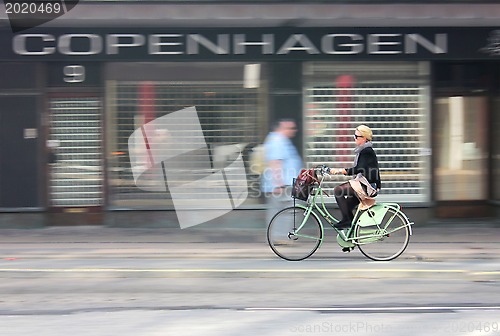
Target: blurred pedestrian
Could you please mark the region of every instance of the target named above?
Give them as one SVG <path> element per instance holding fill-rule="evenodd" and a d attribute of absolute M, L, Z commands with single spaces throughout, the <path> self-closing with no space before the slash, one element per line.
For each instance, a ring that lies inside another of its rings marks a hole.
<path fill-rule="evenodd" d="M 374 197 L 376 196 L 381 188 L 381 182 L 379 170 L 378 160 L 372 144 L 373 132 L 367 125 L 361 125 L 355 128 L 354 137 L 355 145 L 356 143 L 354 166 L 349 168 L 333 169 L 329 172 L 335 174 L 351 175 L 355 176 L 353 179 L 339 185 L 334 188 L 334 195 L 342 215 L 342 220 L 334 225 L 337 228 L 342 229 L 350 227 L 354 216 L 353 211 L 356 206 L 361 203 L 360 207 L 367 208 L 375 203 Z"/>
<path fill-rule="evenodd" d="M 282 209 L 293 204 L 293 200 L 291 196 L 292 180 L 298 176 L 303 165 L 302 160 L 297 150 L 291 140 L 297 134 L 297 127 L 296 122 L 292 119 L 281 119 L 273 124 L 273 129 L 268 135 L 264 143 L 264 147 L 266 168 L 262 176 L 262 181 L 261 188 L 266 198 L 267 207 L 266 218 L 268 224 L 273 216 Z"/>

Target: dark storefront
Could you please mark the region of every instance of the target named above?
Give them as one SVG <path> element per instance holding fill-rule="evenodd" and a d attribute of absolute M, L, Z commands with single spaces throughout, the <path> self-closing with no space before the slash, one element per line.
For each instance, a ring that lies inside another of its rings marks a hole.
<path fill-rule="evenodd" d="M 500 199 L 500 154 L 498 149 L 500 118 L 500 31 L 493 27 L 467 28 L 443 27 L 407 28 L 313 28 L 127 29 L 123 28 L 35 29 L 21 33 L 0 32 L 0 66 L 2 73 L 0 84 L 0 211 L 37 211 L 70 215 L 84 214 L 88 222 L 101 222 L 103 214 L 123 210 L 148 211 L 173 209 L 168 191 L 157 187 L 151 175 L 151 187 L 136 188 L 131 165 L 148 165 L 148 157 L 128 141 L 132 133 L 154 119 L 194 105 L 215 167 L 224 167 L 233 153 L 228 152 L 234 144 L 243 155 L 246 173 L 233 178 L 247 181 L 250 194 L 240 209 L 263 209 L 258 176 L 251 168 L 252 149 L 264 140 L 271 120 L 282 117 L 292 117 L 299 121 L 300 130 L 295 141 L 309 167 L 322 163 L 340 167 L 352 163 L 352 129 L 363 122 L 374 129 L 384 185 L 381 201 L 395 201 L 431 212 L 438 217 L 476 217 L 495 216 Z M 158 142 L 167 141 L 168 134 L 154 134 Z"/>

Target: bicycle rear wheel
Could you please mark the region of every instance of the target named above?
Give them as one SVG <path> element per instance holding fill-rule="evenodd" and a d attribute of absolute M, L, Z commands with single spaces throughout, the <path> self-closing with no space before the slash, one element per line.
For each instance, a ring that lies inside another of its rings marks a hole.
<path fill-rule="evenodd" d="M 304 215 L 306 210 L 304 208 L 295 206 L 283 209 L 274 216 L 269 224 L 267 231 L 267 237 L 269 245 L 273 252 L 278 256 L 286 260 L 293 261 L 297 261 L 305 259 L 312 255 L 316 251 L 320 245 L 323 237 L 323 228 L 314 213 L 312 211 L 307 220 Z"/>
<path fill-rule="evenodd" d="M 396 258 L 402 254 L 406 248 L 409 242 L 410 232 L 408 219 L 395 209 L 389 208 L 382 220 L 380 225 L 364 226 L 357 226 L 356 233 L 358 247 L 364 256 L 376 261 L 388 261 Z"/>

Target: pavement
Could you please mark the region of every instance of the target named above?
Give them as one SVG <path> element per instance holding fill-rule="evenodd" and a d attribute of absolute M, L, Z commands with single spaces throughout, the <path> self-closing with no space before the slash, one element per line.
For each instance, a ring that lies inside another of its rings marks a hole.
<path fill-rule="evenodd" d="M 349 333 L 334 328 L 352 325 L 351 321 L 364 321 L 368 326 L 389 325 L 393 329 L 375 334 L 394 335 L 408 334 L 459 335 L 455 327 L 478 326 L 483 330 L 470 330 L 469 334 L 478 335 L 498 322 L 498 282 L 500 278 L 500 223 L 494 220 L 488 221 L 453 220 L 414 225 L 408 248 L 398 259 L 388 262 L 374 262 L 364 257 L 357 249 L 345 254 L 336 243 L 334 229 L 326 229 L 324 243 L 312 257 L 300 262 L 287 262 L 274 255 L 267 244 L 265 228 L 242 224 L 243 218 L 235 228 L 223 223 L 209 227 L 202 225 L 186 229 L 162 227 L 132 227 L 100 226 L 53 226 L 24 229 L 0 228 L 0 335 L 61 335 L 70 332 L 74 335 L 244 335 L 288 335 L 309 334 L 307 326 L 334 326 L 326 332 L 352 335 L 362 333 L 373 334 L 361 329 Z"/>
<path fill-rule="evenodd" d="M 236 228 L 220 227 L 206 228 L 194 227 L 185 229 L 175 228 L 137 228 L 94 226 L 71 226 L 66 227 L 48 227 L 29 229 L 0 229 L 0 258 L 8 258 L 10 253 L 17 257 L 32 257 L 38 254 L 57 256 L 65 250 L 91 257 L 104 257 L 103 253 L 115 253 L 121 257 L 181 259 L 240 259 L 271 258 L 275 257 L 267 245 L 265 228 L 240 227 Z M 429 223 L 413 226 L 413 233 L 408 248 L 399 259 L 432 261 L 475 260 L 479 259 L 496 260 L 500 259 L 500 224 L 497 220 L 468 222 L 462 221 Z M 330 228 L 325 228 L 325 242 L 312 258 L 327 258 L 342 259 L 355 257 L 364 258 L 359 251 L 344 254 L 335 241 L 336 233 Z"/>
<path fill-rule="evenodd" d="M 438 281 L 455 284 L 459 281 L 469 284 L 496 284 L 500 278 L 500 225 L 496 222 L 440 223 L 413 226 L 413 235 L 405 252 L 395 260 L 387 262 L 375 262 L 368 259 L 357 249 L 349 253 L 343 253 L 336 242 L 336 232 L 332 229 L 325 229 L 325 241 L 312 257 L 300 262 L 288 262 L 275 256 L 267 244 L 265 228 L 211 228 L 193 227 L 188 229 L 162 228 L 133 228 L 97 226 L 50 227 L 34 229 L 0 229 L 0 278 L 34 280 L 39 279 L 76 280 L 105 279 L 110 282 L 119 279 L 133 279 L 143 281 L 147 279 L 169 279 L 169 284 L 173 281 L 187 282 L 200 280 L 225 282 L 229 279 L 302 279 L 309 276 L 319 281 L 365 280 L 402 281 L 407 284 L 416 281 Z M 496 296 L 486 296 L 496 302 Z"/>

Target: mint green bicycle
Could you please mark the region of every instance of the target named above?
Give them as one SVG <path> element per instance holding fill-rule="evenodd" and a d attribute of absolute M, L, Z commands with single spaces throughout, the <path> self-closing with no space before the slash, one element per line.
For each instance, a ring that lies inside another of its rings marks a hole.
<path fill-rule="evenodd" d="M 377 261 L 387 261 L 395 259 L 403 253 L 408 245 L 412 230 L 411 225 L 413 225 L 397 203 L 377 203 L 368 209 L 364 210 L 357 209 L 350 228 L 342 230 L 336 229 L 333 225 L 339 221 L 327 210 L 324 200 L 324 195 L 328 196 L 322 187 L 325 176 L 321 174 L 321 170 L 316 168 L 310 187 L 310 194 L 305 205 L 296 203 L 292 206 L 279 211 L 270 221 L 267 231 L 267 238 L 271 249 L 276 255 L 286 260 L 295 261 L 306 259 L 315 253 L 322 243 L 324 235 L 323 218 L 337 233 L 337 242 L 344 252 L 349 252 L 356 247 L 368 258 Z"/>

